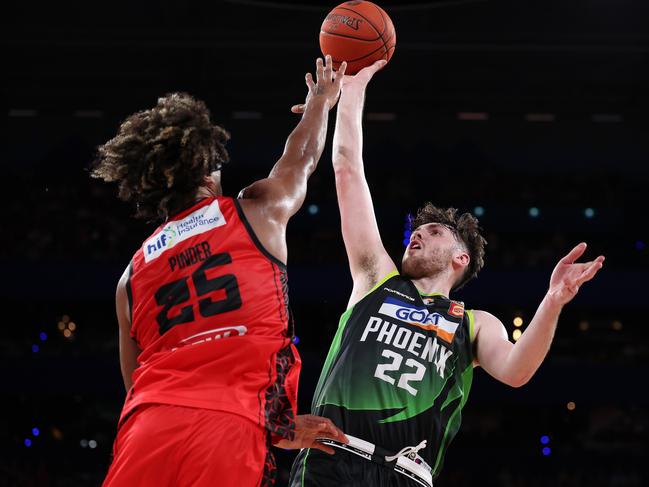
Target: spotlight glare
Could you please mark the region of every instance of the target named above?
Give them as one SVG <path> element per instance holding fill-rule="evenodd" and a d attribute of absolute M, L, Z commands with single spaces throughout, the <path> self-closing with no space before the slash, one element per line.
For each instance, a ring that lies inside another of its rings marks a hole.
<path fill-rule="evenodd" d="M 27 439 L 24 440 L 24 442 L 25 446 L 29 448 L 30 446 L 31 448 L 32 442 L 31 440 L 27 438 Z"/>
<path fill-rule="evenodd" d="M 584 210 L 584 216 L 589 219 L 594 217 L 595 213 L 595 211 L 594 209 L 589 207 Z"/>
<path fill-rule="evenodd" d="M 589 322 L 585 320 L 581 320 L 579 324 L 579 330 L 583 332 L 587 331 L 589 328 Z"/>
<path fill-rule="evenodd" d="M 32 430 L 33 437 L 34 436 L 36 437 L 39 436 L 40 432 L 38 428 L 34 427 Z"/>
<path fill-rule="evenodd" d="M 316 215 L 319 211 L 319 209 L 318 205 L 314 204 L 310 204 L 308 208 L 308 211 L 310 215 Z"/>
<path fill-rule="evenodd" d="M 293 342 L 294 344 L 298 344 L 300 341 L 299 337 L 298 336 L 294 336 L 293 338 Z"/>
<path fill-rule="evenodd" d="M 575 410 L 576 406 L 575 402 L 571 401 L 569 402 L 568 402 L 566 406 L 569 411 L 571 411 Z"/>
<path fill-rule="evenodd" d="M 88 442 L 88 446 L 92 449 L 96 448 L 97 446 L 97 442 L 95 440 L 91 440 Z"/>
<path fill-rule="evenodd" d="M 532 207 L 529 209 L 529 213 L 530 217 L 535 218 L 539 216 L 540 212 L 540 210 L 536 207 Z"/>
<path fill-rule="evenodd" d="M 521 330 L 517 328 L 512 333 L 512 337 L 514 341 L 517 341 L 520 337 L 522 334 Z"/>
<path fill-rule="evenodd" d="M 32 352 L 34 353 L 38 353 L 39 351 L 39 346 L 37 344 L 33 344 L 31 348 L 32 348 Z"/>
<path fill-rule="evenodd" d="M 523 325 L 523 321 L 522 317 L 518 316 L 514 318 L 513 322 L 514 326 L 519 327 L 520 327 Z"/>
<path fill-rule="evenodd" d="M 57 327 L 60 331 L 63 331 L 66 327 L 65 323 L 63 321 L 59 321 Z"/>
<path fill-rule="evenodd" d="M 545 435 L 543 435 L 540 440 L 541 444 L 545 445 L 549 444 L 550 440 L 549 436 Z"/>
<path fill-rule="evenodd" d="M 65 329 L 63 333 L 66 338 L 70 338 L 72 336 L 72 332 L 68 329 Z"/>
<path fill-rule="evenodd" d="M 473 211 L 474 215 L 478 217 L 480 217 L 484 215 L 485 211 L 484 207 L 480 206 L 476 206 Z"/>
<path fill-rule="evenodd" d="M 542 449 L 542 454 L 545 456 L 550 456 L 551 452 L 551 451 L 550 447 L 547 447 L 547 446 Z"/>
<path fill-rule="evenodd" d="M 87 448 L 89 444 L 88 440 L 84 439 L 83 438 L 80 442 L 81 449 L 82 448 Z"/>
<path fill-rule="evenodd" d="M 622 321 L 616 320 L 614 322 L 613 320 L 612 326 L 613 330 L 618 331 L 622 330 L 623 326 L 621 322 Z"/>
<path fill-rule="evenodd" d="M 75 331 L 77 327 L 75 323 L 73 322 L 69 322 L 68 327 L 69 330 L 71 331 Z"/>
<path fill-rule="evenodd" d="M 44 332 L 40 332 L 39 337 L 41 341 L 46 341 L 47 339 L 47 334 Z"/>

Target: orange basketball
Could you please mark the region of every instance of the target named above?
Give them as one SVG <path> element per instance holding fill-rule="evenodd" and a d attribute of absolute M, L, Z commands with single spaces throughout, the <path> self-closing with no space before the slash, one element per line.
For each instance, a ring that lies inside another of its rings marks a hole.
<path fill-rule="evenodd" d="M 324 55 L 331 55 L 336 70 L 342 61 L 347 61 L 346 74 L 355 74 L 361 69 L 372 64 L 378 60 L 384 59 L 389 61 L 393 54 L 396 44 L 396 33 L 392 22 L 386 12 L 377 5 L 368 1 L 347 1 L 334 8 L 327 16 L 322 24 L 319 38 L 321 50 Z"/>

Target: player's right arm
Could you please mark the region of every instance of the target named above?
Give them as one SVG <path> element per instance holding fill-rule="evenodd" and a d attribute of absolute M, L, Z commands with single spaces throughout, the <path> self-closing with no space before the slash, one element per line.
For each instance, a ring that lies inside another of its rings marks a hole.
<path fill-rule="evenodd" d="M 285 239 L 285 230 L 289 218 L 297 212 L 306 198 L 307 182 L 317 165 L 325 145 L 328 122 L 328 112 L 337 103 L 346 64 L 342 64 L 338 72 L 334 73 L 331 57 L 327 55 L 325 63 L 319 57 L 316 64 L 316 81 L 309 72 L 305 77 L 308 90 L 307 98 L 302 110 L 302 118 L 288 138 L 282 155 L 272 169 L 268 177 L 258 181 L 243 190 L 239 196 L 242 207 L 255 232 L 269 252 L 283 262 L 286 262 L 287 254 Z"/>
<path fill-rule="evenodd" d="M 120 366 L 126 391 L 130 389 L 132 385 L 132 374 L 138 365 L 137 358 L 141 351 L 135 341 L 131 336 L 131 319 L 130 306 L 127 288 L 130 275 L 130 265 L 122 275 L 118 283 L 116 293 L 116 310 L 119 328 L 119 344 Z"/>
<path fill-rule="evenodd" d="M 332 153 L 338 203 L 341 217 L 342 233 L 354 284 L 349 306 L 357 302 L 381 279 L 397 268 L 382 244 L 371 196 L 364 172 L 362 153 L 362 117 L 366 86 L 374 74 L 385 65 L 385 61 L 379 61 L 364 69 L 354 76 L 345 76 L 338 106 Z"/>

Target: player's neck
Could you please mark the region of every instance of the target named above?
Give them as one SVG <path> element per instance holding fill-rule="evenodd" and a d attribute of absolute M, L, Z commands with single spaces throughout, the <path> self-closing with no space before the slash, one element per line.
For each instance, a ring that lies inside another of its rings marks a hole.
<path fill-rule="evenodd" d="M 195 203 L 203 199 L 216 197 L 222 195 L 222 193 L 220 185 L 216 186 L 210 185 L 206 185 L 198 188 L 195 195 Z"/>
<path fill-rule="evenodd" d="M 411 280 L 421 294 L 429 295 L 436 294 L 440 294 L 444 296 L 449 297 L 452 284 L 450 276 L 443 274 L 439 274 L 437 275 L 428 277 L 424 277 L 416 279 L 411 278 Z"/>

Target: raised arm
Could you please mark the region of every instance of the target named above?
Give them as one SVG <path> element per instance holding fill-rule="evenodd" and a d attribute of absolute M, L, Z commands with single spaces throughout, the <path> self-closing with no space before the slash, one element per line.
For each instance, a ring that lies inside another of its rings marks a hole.
<path fill-rule="evenodd" d="M 509 342 L 506 331 L 501 321 L 489 313 L 475 310 L 477 362 L 491 375 L 498 380 L 514 387 L 519 387 L 527 383 L 537 370 L 546 356 L 552 341 L 560 313 L 564 305 L 573 299 L 582 284 L 592 279 L 603 265 L 604 257 L 600 256 L 593 261 L 584 263 L 574 262 L 585 252 L 586 244 L 582 242 L 566 256 L 559 261 L 552 274 L 549 289 L 527 328 L 515 344 Z"/>
<path fill-rule="evenodd" d="M 272 254 L 281 260 L 286 261 L 285 227 L 290 217 L 298 211 L 305 199 L 308 179 L 315 169 L 321 156 L 326 140 L 328 121 L 328 112 L 337 102 L 346 64 L 342 64 L 338 72 L 334 73 L 330 56 L 326 56 L 325 63 L 319 57 L 316 62 L 316 82 L 309 72 L 306 76 L 308 92 L 305 104 L 301 105 L 303 114 L 301 120 L 287 139 L 283 153 L 266 178 L 258 181 L 241 191 L 239 196 L 244 212 L 261 240 Z"/>
<path fill-rule="evenodd" d="M 383 277 L 397 268 L 383 246 L 379 232 L 369 188 L 364 173 L 362 153 L 363 138 L 362 131 L 362 117 L 366 86 L 374 74 L 385 65 L 385 61 L 379 61 L 369 67 L 365 68 L 353 77 L 347 76 L 344 81 L 338 108 L 333 143 L 333 158 L 337 195 L 341 218 L 342 232 L 354 285 L 349 305 L 353 305 L 359 300 Z"/>

